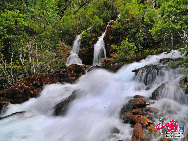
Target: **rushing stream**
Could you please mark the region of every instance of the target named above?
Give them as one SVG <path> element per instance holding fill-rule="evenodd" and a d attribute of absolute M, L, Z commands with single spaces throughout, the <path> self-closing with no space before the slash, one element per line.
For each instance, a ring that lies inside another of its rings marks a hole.
<path fill-rule="evenodd" d="M 178 52 L 149 56 L 144 60 L 123 66 L 117 73 L 112 73 L 102 69 L 96 69 L 86 74 L 73 84 L 56 84 L 46 85 L 38 98 L 33 98 L 22 104 L 12 104 L 8 105 L 8 109 L 0 116 L 4 116 L 21 111 L 27 111 L 24 113 L 17 114 L 0 120 L 0 140 L 3 141 L 114 141 L 131 139 L 133 129 L 129 124 L 125 124 L 120 120 L 119 113 L 122 107 L 129 99 L 135 95 L 141 95 L 150 98 L 153 91 L 163 83 L 166 82 L 165 88 L 159 92 L 158 100 L 153 100 L 156 102 L 151 106 L 158 108 L 161 113 L 164 113 L 164 117 L 167 122 L 171 120 L 176 120 L 178 125 L 185 126 L 185 131 L 187 131 L 188 119 L 188 99 L 183 90 L 180 88 L 178 83 L 183 74 L 169 69 L 161 69 L 162 76 L 156 76 L 155 80 L 152 81 L 151 76 L 147 76 L 147 84 L 144 79 L 146 72 L 139 73 L 135 78 L 135 73 L 131 71 L 136 68 L 143 67 L 146 65 L 155 64 L 159 63 L 159 59 L 170 57 L 176 58 L 182 56 Z M 56 116 L 58 117 L 53 116 L 54 111 L 54 107 L 64 99 L 70 96 L 73 92 L 76 94 L 76 98 L 71 103 L 64 116 Z M 120 133 L 119 134 L 111 133 L 114 128 L 119 129 Z M 160 122 L 156 117 L 155 125 Z M 150 89 L 145 88 L 150 86 Z"/>

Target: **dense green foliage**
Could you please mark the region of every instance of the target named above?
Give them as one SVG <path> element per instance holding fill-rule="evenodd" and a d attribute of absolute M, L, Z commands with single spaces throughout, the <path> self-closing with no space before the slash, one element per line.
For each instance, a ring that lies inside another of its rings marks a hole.
<path fill-rule="evenodd" d="M 156 23 L 152 31 L 154 36 L 156 40 L 161 42 L 162 44 L 163 42 L 163 47 L 170 49 L 176 49 L 183 48 L 185 47 L 187 43 L 186 44 L 187 39 L 186 35 L 188 30 L 188 1 L 182 0 L 172 0 L 168 2 L 164 2 L 160 9 L 158 11 L 158 18 L 156 19 Z"/>
<path fill-rule="evenodd" d="M 133 3 L 125 3 L 125 7 L 123 4 L 122 6 L 118 8 L 118 10 L 121 16 L 120 17 L 117 21 L 114 26 L 113 33 L 113 42 L 119 41 L 120 40 L 122 41 L 121 46 L 117 48 L 119 53 L 118 58 L 123 61 L 127 61 L 131 59 L 135 59 L 139 56 L 145 54 L 146 51 L 153 49 L 156 45 L 157 43 L 155 42 L 153 37 L 150 31 L 155 23 L 155 22 L 154 18 L 158 15 L 157 14 L 154 9 L 153 9 L 146 4 L 140 4 L 136 2 L 131 2 Z M 129 54 L 128 59 L 126 54 Z"/>
<path fill-rule="evenodd" d="M 65 62 L 74 39 L 76 35 L 86 30 L 83 34 L 82 39 L 82 48 L 81 53 L 83 58 L 88 58 L 89 55 L 90 57 L 89 61 L 91 62 L 93 47 L 98 38 L 105 29 L 105 25 L 111 20 L 115 21 L 113 25 L 111 25 L 111 30 L 109 34 L 110 42 L 107 46 L 115 46 L 117 56 L 116 61 L 126 61 L 128 62 L 141 59 L 149 54 L 154 54 L 160 52 L 162 47 L 163 50 L 169 51 L 173 49 L 181 49 L 182 53 L 187 52 L 188 10 L 188 0 L 2 0 L 0 3 L 0 60 L 0 67 L 2 76 L 0 80 L 3 86 L 7 83 L 11 85 L 16 78 L 14 77 L 23 74 L 27 75 L 45 72 L 53 68 L 57 69 L 66 67 Z M 186 56 L 185 59 L 182 63 L 186 70 L 188 60 Z M 4 82 L 5 78 L 8 82 Z"/>

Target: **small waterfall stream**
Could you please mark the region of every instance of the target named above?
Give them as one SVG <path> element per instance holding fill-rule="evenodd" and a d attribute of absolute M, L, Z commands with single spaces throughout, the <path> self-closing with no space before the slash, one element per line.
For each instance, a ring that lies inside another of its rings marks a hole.
<path fill-rule="evenodd" d="M 82 60 L 80 59 L 78 55 L 79 53 L 81 41 L 81 36 L 83 32 L 81 34 L 77 35 L 73 44 L 72 51 L 71 49 L 70 55 L 67 59 L 66 64 L 68 66 L 72 64 L 76 64 L 81 65 L 82 64 Z"/>
<path fill-rule="evenodd" d="M 146 75 L 144 68 L 142 73 L 138 73 L 136 79 L 134 72 L 132 72 L 133 69 L 153 64 L 153 65 L 158 64 L 159 60 L 163 58 L 172 57 L 174 58 L 181 57 L 180 53 L 174 52 L 175 53 L 155 55 L 149 56 L 144 60 L 123 66 L 117 73 L 112 73 L 102 69 L 96 69 L 84 75 L 74 84 L 56 84 L 46 85 L 38 98 L 33 98 L 22 104 L 9 104 L 7 111 L 0 116 L 4 116 L 21 111 L 27 111 L 24 113 L 14 115 L 4 119 L 0 120 L 0 140 L 5 141 L 108 141 L 127 140 L 131 140 L 132 133 L 133 129 L 130 124 L 124 124 L 119 118 L 119 114 L 122 107 L 128 100 L 129 98 L 135 95 L 141 95 L 148 98 L 152 96 L 154 91 L 165 82 L 168 82 L 164 88 L 159 93 L 154 105 L 163 114 L 166 121 L 176 120 L 178 125 L 185 126 L 185 131 L 188 131 L 188 97 L 181 88 L 177 84 L 183 75 L 177 71 L 171 71 L 171 69 L 160 69 L 162 76 L 157 76 L 150 79 L 152 75 Z M 54 108 L 60 102 L 69 97 L 73 93 L 77 96 L 68 106 L 65 114 L 57 117 L 53 116 Z M 120 132 L 118 135 L 111 132 L 116 127 Z M 160 122 L 156 117 L 155 125 Z M 146 79 L 148 83 L 142 82 Z M 149 91 L 145 88 L 149 86 Z M 156 71 L 151 72 L 156 74 Z M 153 141 L 157 140 L 155 137 Z"/>
<path fill-rule="evenodd" d="M 106 52 L 104 40 L 103 40 L 106 34 L 107 29 L 109 25 L 112 20 L 111 20 L 106 27 L 105 31 L 98 39 L 98 40 L 94 46 L 94 53 L 93 62 L 93 66 L 100 65 L 101 65 L 101 59 L 102 57 L 106 58 Z"/>

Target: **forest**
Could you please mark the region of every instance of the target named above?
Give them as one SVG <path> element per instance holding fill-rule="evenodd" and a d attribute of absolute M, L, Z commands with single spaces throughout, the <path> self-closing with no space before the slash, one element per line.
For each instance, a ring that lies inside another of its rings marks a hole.
<path fill-rule="evenodd" d="M 0 140 L 5 141 L 115 141 L 141 141 L 145 140 L 150 141 L 159 141 L 188 140 L 188 0 L 0 0 Z"/>
<path fill-rule="evenodd" d="M 187 35 L 188 29 L 188 0 L 0 0 L 0 75 L 0 91 L 11 86 L 17 81 L 26 76 L 38 74 L 47 73 L 52 69 L 59 69 L 66 68 L 66 60 L 70 52 L 74 40 L 76 36 L 85 30 L 81 42 L 81 54 L 84 64 L 91 65 L 91 61 L 89 61 L 93 52 L 93 46 L 101 34 L 110 20 L 114 20 L 110 27 L 108 34 L 108 42 L 106 42 L 106 46 L 111 49 L 114 54 L 112 63 L 126 62 L 128 63 L 140 60 L 151 54 L 157 54 L 165 51 L 178 50 L 185 54 L 184 60 L 180 62 L 184 68 L 185 74 L 188 74 L 188 55 L 187 57 L 188 45 Z M 107 57 L 112 58 L 108 52 Z"/>

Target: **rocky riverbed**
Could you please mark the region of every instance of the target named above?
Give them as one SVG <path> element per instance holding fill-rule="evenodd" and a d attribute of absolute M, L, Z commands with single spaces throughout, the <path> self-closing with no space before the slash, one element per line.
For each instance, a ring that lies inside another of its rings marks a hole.
<path fill-rule="evenodd" d="M 163 58 L 158 61 L 158 63 L 152 64 L 143 65 L 138 68 L 133 68 L 131 71 L 135 73 L 134 79 L 137 84 L 135 86 L 136 91 L 131 96 L 125 97 L 125 102 L 122 102 L 122 105 L 118 115 L 121 122 L 126 125 L 129 123 L 132 129 L 132 133 L 131 138 L 126 139 L 136 141 L 157 139 L 163 141 L 168 141 L 173 139 L 163 137 L 160 132 L 156 130 L 155 126 L 161 116 L 165 117 L 166 119 L 169 118 L 169 113 L 170 115 L 179 114 L 179 111 L 171 105 L 168 104 L 168 102 L 173 100 L 181 104 L 176 106 L 180 108 L 182 104 L 186 106 L 188 103 L 188 98 L 187 94 L 188 84 L 185 80 L 180 78 L 183 74 L 183 72 L 177 72 L 176 69 L 179 68 L 178 61 L 182 60 L 182 58 Z M 80 81 L 79 78 L 85 74 L 92 72 L 92 73 L 99 68 L 103 68 L 108 69 L 112 72 L 116 72 L 124 63 L 113 64 L 109 58 L 102 60 L 103 64 L 100 66 L 91 67 L 83 65 L 82 66 L 76 65 L 69 65 L 66 69 L 60 70 L 53 70 L 47 74 L 44 74 L 26 77 L 22 81 L 18 82 L 12 87 L 0 92 L 1 113 L 6 113 L 7 108 L 6 108 L 9 103 L 14 104 L 20 104 L 34 97 L 41 97 L 40 95 L 45 85 L 55 83 L 62 83 L 60 84 L 70 83 L 74 85 Z M 71 106 L 88 93 L 87 89 L 90 90 L 90 87 L 85 90 L 75 89 L 69 96 L 61 100 L 55 104 L 52 108 L 52 116 L 57 117 L 62 117 L 66 116 Z M 1 117 L 1 120 L 17 115 L 21 116 L 27 112 L 25 111 L 20 111 Z M 111 133 L 115 136 L 121 135 L 123 132 L 120 127 L 113 127 Z M 179 122 L 186 123 L 188 119 L 185 114 L 184 119 L 180 118 Z M 188 139 L 187 132 L 185 132 L 183 141 Z M 168 71 L 171 76 L 167 79 L 169 76 L 167 73 Z M 168 101 L 164 102 L 165 99 L 169 99 Z M 144 93 L 150 93 L 150 96 Z M 168 63 L 172 64 L 169 67 Z M 83 95 L 80 99 L 80 94 Z M 178 117 L 172 116 L 176 119 Z M 118 74 L 121 70 L 116 73 Z M 161 105 L 158 105 L 159 102 Z M 162 105 L 162 109 L 160 106 Z"/>

